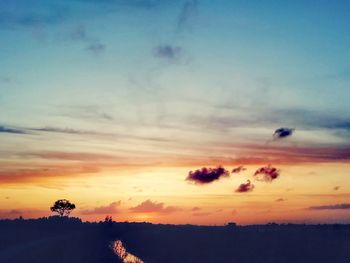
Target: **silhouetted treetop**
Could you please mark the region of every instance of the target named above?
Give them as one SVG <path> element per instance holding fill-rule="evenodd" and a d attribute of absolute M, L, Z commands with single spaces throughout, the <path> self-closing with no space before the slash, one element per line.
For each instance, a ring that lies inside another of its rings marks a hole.
<path fill-rule="evenodd" d="M 72 203 L 68 200 L 64 199 L 60 199 L 59 201 L 58 199 L 50 209 L 52 212 L 56 212 L 57 213 L 61 216 L 68 216 L 71 212 L 72 210 L 76 208 L 75 204 Z"/>

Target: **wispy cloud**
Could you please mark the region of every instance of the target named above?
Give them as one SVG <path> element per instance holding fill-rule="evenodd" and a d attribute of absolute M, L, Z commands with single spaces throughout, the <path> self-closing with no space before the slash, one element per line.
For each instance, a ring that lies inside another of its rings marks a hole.
<path fill-rule="evenodd" d="M 172 213 L 177 211 L 181 211 L 182 209 L 176 206 L 165 206 L 164 203 L 162 203 L 154 202 L 150 200 L 147 200 L 134 207 L 133 207 L 129 209 L 133 212 L 140 213 Z"/>
<path fill-rule="evenodd" d="M 307 209 L 311 210 L 335 210 L 350 209 L 350 203 L 344 203 L 342 204 L 326 205 L 316 206 L 312 206 Z"/>
<path fill-rule="evenodd" d="M 0 126 L 0 133 L 4 133 L 19 134 L 30 134 L 30 132 L 29 132 L 24 129 L 12 128 L 13 127 Z"/>
<path fill-rule="evenodd" d="M 185 0 L 182 6 L 178 17 L 177 28 L 179 31 L 183 30 L 189 26 L 192 21 L 191 21 L 197 13 L 198 9 L 198 0 Z"/>
<path fill-rule="evenodd" d="M 69 38 L 74 41 L 90 41 L 91 39 L 90 35 L 89 37 L 86 28 L 84 25 L 81 24 L 74 27 L 69 34 Z"/>
<path fill-rule="evenodd" d="M 88 215 L 96 215 L 103 214 L 107 215 L 111 214 L 115 214 L 119 212 L 118 208 L 120 207 L 121 203 L 121 201 L 117 201 L 119 202 L 113 202 L 106 206 L 102 206 L 96 207 L 90 210 L 85 210 L 81 211 L 81 214 Z"/>
<path fill-rule="evenodd" d="M 117 159 L 117 156 L 106 154 L 91 153 L 81 152 L 61 152 L 49 151 L 47 152 L 38 152 L 26 153 L 20 154 L 20 156 L 25 157 L 31 156 L 32 157 L 36 157 L 49 160 L 58 160 L 79 161 L 112 161 Z"/>
<path fill-rule="evenodd" d="M 178 46 L 174 46 L 169 44 L 162 44 L 164 45 L 160 45 L 154 48 L 153 53 L 155 57 L 163 59 L 170 61 L 178 61 L 180 58 L 182 54 L 182 48 Z"/>
<path fill-rule="evenodd" d="M 87 50 L 95 55 L 99 55 L 103 53 L 105 51 L 106 47 L 106 45 L 101 43 L 93 43 L 95 44 L 91 44 L 85 49 Z"/>
<path fill-rule="evenodd" d="M 12 8 L 11 4 L 0 4 L 2 9 L 0 13 L 0 26 L 8 28 L 17 27 L 29 27 L 31 28 L 39 26 L 52 25 L 60 23 L 64 21 L 67 17 L 68 12 L 67 12 L 66 8 L 60 7 L 55 6 L 55 8 L 51 7 L 47 4 L 45 9 L 39 11 L 38 9 L 33 8 L 29 8 L 24 11 L 19 8 L 16 9 Z"/>
<path fill-rule="evenodd" d="M 0 171 L 0 184 L 13 184 L 29 182 L 35 183 L 41 181 L 49 180 L 49 178 L 61 177 L 74 176 L 90 174 L 100 171 L 101 167 L 94 164 L 79 163 L 69 164 L 68 163 L 64 164 L 60 163 L 61 164 L 56 164 L 34 165 L 33 167 L 17 164 L 13 166 L 8 167 L 4 165 Z"/>
<path fill-rule="evenodd" d="M 91 131 L 75 130 L 77 129 L 68 128 L 50 127 L 44 127 L 42 128 L 31 128 L 29 129 L 35 131 L 50 132 L 57 133 L 74 134 L 88 134 L 95 135 L 96 133 Z"/>
<path fill-rule="evenodd" d="M 8 84 L 13 82 L 15 80 L 11 77 L 7 76 L 4 76 L 0 77 L 0 82 Z"/>
<path fill-rule="evenodd" d="M 95 105 L 77 105 L 73 106 L 64 106 L 64 108 L 68 110 L 61 115 L 66 116 L 73 118 L 84 119 L 90 119 L 96 121 L 101 121 L 99 120 L 106 121 L 113 121 L 114 119 L 113 114 L 110 113 L 100 108 L 99 106 Z"/>
<path fill-rule="evenodd" d="M 99 55 L 105 51 L 106 49 L 106 45 L 104 44 L 97 38 L 89 35 L 85 25 L 81 24 L 77 25 L 77 26 L 73 27 L 69 34 L 69 39 L 73 41 L 78 41 L 83 43 L 87 46 L 86 47 L 85 49 L 94 55 Z"/>

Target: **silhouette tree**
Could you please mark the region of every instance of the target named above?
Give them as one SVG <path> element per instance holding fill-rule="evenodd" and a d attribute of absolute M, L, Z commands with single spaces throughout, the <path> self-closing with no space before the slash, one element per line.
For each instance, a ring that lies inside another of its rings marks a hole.
<path fill-rule="evenodd" d="M 75 204 L 71 203 L 69 202 L 71 201 L 64 199 L 60 199 L 62 200 L 57 200 L 54 204 L 50 209 L 52 212 L 56 212 L 57 213 L 61 216 L 68 216 L 72 210 L 76 208 Z"/>

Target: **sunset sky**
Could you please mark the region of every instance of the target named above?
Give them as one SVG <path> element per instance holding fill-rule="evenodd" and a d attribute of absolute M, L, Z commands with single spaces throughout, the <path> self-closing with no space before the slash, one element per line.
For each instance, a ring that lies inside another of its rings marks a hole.
<path fill-rule="evenodd" d="M 127 0 L 0 0 L 0 218 L 33 218 L 52 215 L 49 207 L 58 199 L 68 199 L 78 206 L 71 215 L 90 221 L 103 220 L 109 214 L 117 221 L 147 221 L 157 223 L 225 224 L 230 221 L 245 224 L 276 222 L 317 223 L 350 223 L 350 3 L 346 1 L 291 1 Z M 189 173 L 205 167 L 214 169 L 223 166 L 230 174 L 208 183 L 189 180 Z M 278 177 L 270 181 L 258 180 L 254 174 L 261 167 L 277 169 Z M 273 137 L 275 130 L 282 127 L 294 129 L 291 135 L 281 138 Z M 233 173 L 233 169 L 241 166 L 245 168 Z"/>

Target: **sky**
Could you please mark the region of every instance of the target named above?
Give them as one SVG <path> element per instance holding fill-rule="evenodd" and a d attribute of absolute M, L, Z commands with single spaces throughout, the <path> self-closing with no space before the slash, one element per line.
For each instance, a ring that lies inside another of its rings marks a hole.
<path fill-rule="evenodd" d="M 156 223 L 220 225 L 228 223 L 255 224 L 271 222 L 316 223 L 350 223 L 350 32 L 349 1 L 282 1 L 136 0 L 12 0 L 0 0 L 0 218 L 33 218 L 51 215 L 50 207 L 57 199 L 68 199 L 77 206 L 72 215 L 90 221 L 99 221 L 110 215 L 117 221 L 146 221 Z M 285 135 L 275 130 L 283 128 Z"/>

